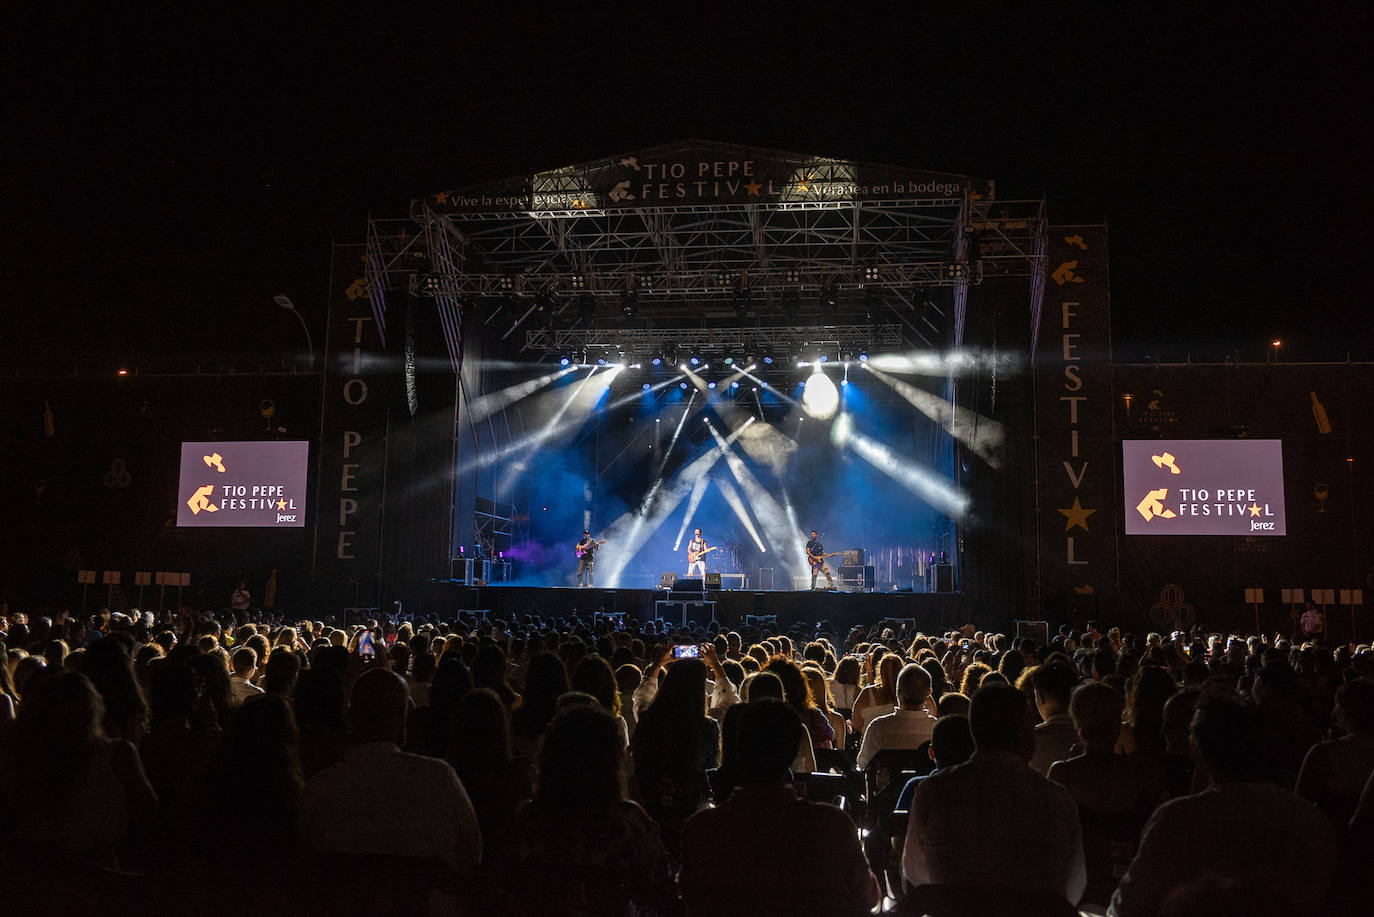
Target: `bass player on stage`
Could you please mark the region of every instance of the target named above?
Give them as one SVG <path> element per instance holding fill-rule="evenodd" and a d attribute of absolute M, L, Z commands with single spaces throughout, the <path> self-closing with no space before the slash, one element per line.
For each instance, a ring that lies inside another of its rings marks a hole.
<path fill-rule="evenodd" d="M 687 575 L 691 577 L 695 574 L 705 578 L 706 570 L 703 558 L 705 554 L 715 549 L 708 546 L 702 534 L 701 528 L 696 528 L 694 532 L 694 537 L 688 544 L 688 557 L 689 563 Z"/>
<path fill-rule="evenodd" d="M 595 553 L 601 545 L 605 543 L 605 538 L 599 541 L 593 540 L 589 531 L 585 529 L 575 549 L 578 560 L 578 586 L 583 588 L 585 574 L 585 586 L 593 586 L 593 572 Z"/>
<path fill-rule="evenodd" d="M 824 559 L 839 552 L 829 554 L 825 553 L 823 544 L 819 541 L 817 531 L 813 530 L 810 534 L 810 539 L 806 544 L 805 548 L 811 569 L 811 588 L 815 590 L 817 575 L 823 573 L 831 589 L 835 589 L 835 584 L 830 570 Z"/>

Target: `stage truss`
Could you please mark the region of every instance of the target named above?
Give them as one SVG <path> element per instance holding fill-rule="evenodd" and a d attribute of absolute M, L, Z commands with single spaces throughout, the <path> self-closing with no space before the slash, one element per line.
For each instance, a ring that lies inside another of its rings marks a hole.
<path fill-rule="evenodd" d="M 370 220 L 367 241 L 367 286 L 379 330 L 387 334 L 387 298 L 399 292 L 434 300 L 455 370 L 461 365 L 463 323 L 472 321 L 534 358 L 585 350 L 648 355 L 674 345 L 706 353 L 756 350 L 946 348 L 962 343 L 970 288 L 994 278 L 1022 278 L 1031 329 L 1037 328 L 1044 277 L 1046 216 L 1043 200 L 996 201 L 991 184 L 954 176 L 933 187 L 952 189 L 947 195 L 860 195 L 859 179 L 883 167 L 691 141 L 618 159 L 621 164 L 680 155 L 689 148 L 693 157 L 773 156 L 791 175 L 770 198 L 754 202 L 723 201 L 649 204 L 626 201 L 623 182 L 607 190 L 605 162 L 567 167 L 512 182 L 432 195 L 413 202 L 409 220 Z M 455 209 L 454 201 L 479 204 Z"/>

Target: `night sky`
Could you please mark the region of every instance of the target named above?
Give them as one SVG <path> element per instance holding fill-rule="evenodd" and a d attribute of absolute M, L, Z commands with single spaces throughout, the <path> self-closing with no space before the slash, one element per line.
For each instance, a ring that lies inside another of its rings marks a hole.
<path fill-rule="evenodd" d="M 7 30 L 4 303 L 0 342 L 5 372 L 152 371 L 186 363 L 275 363 L 302 347 L 301 327 L 270 298 L 289 293 L 322 341 L 330 241 L 361 240 L 368 215 L 403 216 L 412 197 L 693 137 L 994 178 L 1001 199 L 1046 196 L 1052 222 L 1109 222 L 1116 359 L 1262 360 L 1274 336 L 1290 360 L 1374 360 L 1369 314 L 1371 20 L 1368 12 L 1287 16 L 1266 8 L 1170 13 L 1041 3 L 1009 15 L 998 4 L 914 5 L 902 13 L 770 4 L 657 5 L 611 3 L 552 16 L 529 4 L 506 4 L 498 14 L 474 14 L 462 3 L 443 21 L 378 7 L 366 15 L 206 13 L 196 3 L 108 13 L 69 3 L 34 31 Z"/>

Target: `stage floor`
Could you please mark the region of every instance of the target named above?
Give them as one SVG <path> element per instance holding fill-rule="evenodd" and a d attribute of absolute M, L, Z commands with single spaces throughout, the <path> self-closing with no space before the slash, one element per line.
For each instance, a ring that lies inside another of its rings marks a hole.
<path fill-rule="evenodd" d="M 776 616 L 779 629 L 801 622 L 829 621 L 833 633 L 857 624 L 870 625 L 886 619 L 913 620 L 926 632 L 943 632 L 973 620 L 967 597 L 957 593 L 848 593 L 817 591 L 776 591 L 710 590 L 685 596 L 656 589 L 616 589 L 503 585 L 468 586 L 456 581 L 433 581 L 403 600 L 406 612 L 441 615 L 480 609 L 500 618 L 520 614 L 565 615 L 572 613 L 615 612 L 642 620 L 660 617 L 678 624 L 685 619 L 703 625 L 713 618 L 729 628 L 745 624 L 748 616 Z"/>

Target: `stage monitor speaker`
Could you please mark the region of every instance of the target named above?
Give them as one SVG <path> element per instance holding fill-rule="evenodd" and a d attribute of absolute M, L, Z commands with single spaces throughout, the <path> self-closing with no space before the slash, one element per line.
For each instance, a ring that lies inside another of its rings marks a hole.
<path fill-rule="evenodd" d="M 841 557 L 842 566 L 864 566 L 864 552 L 863 548 L 844 550 Z"/>
<path fill-rule="evenodd" d="M 1041 620 L 1016 620 L 1016 637 L 1027 637 L 1035 641 L 1040 646 L 1045 646 L 1049 641 L 1049 627 L 1048 622 Z"/>
<path fill-rule="evenodd" d="M 674 592 L 691 592 L 700 593 L 704 591 L 704 586 L 703 579 L 699 577 L 694 578 L 678 577 L 672 588 Z"/>
<path fill-rule="evenodd" d="M 660 588 L 668 589 L 672 589 L 677 579 L 677 574 L 673 572 L 663 572 L 661 575 L 660 584 Z"/>
<path fill-rule="evenodd" d="M 935 591 L 938 593 L 950 593 L 954 592 L 954 579 L 953 566 L 949 564 L 936 564 L 934 568 L 935 572 Z"/>
<path fill-rule="evenodd" d="M 720 572 L 708 572 L 704 578 L 704 584 L 707 589 L 720 589 L 722 580 Z"/>
<path fill-rule="evenodd" d="M 761 567 L 759 570 L 758 589 L 763 590 L 772 590 L 774 587 L 774 568 L 770 567 Z"/>

